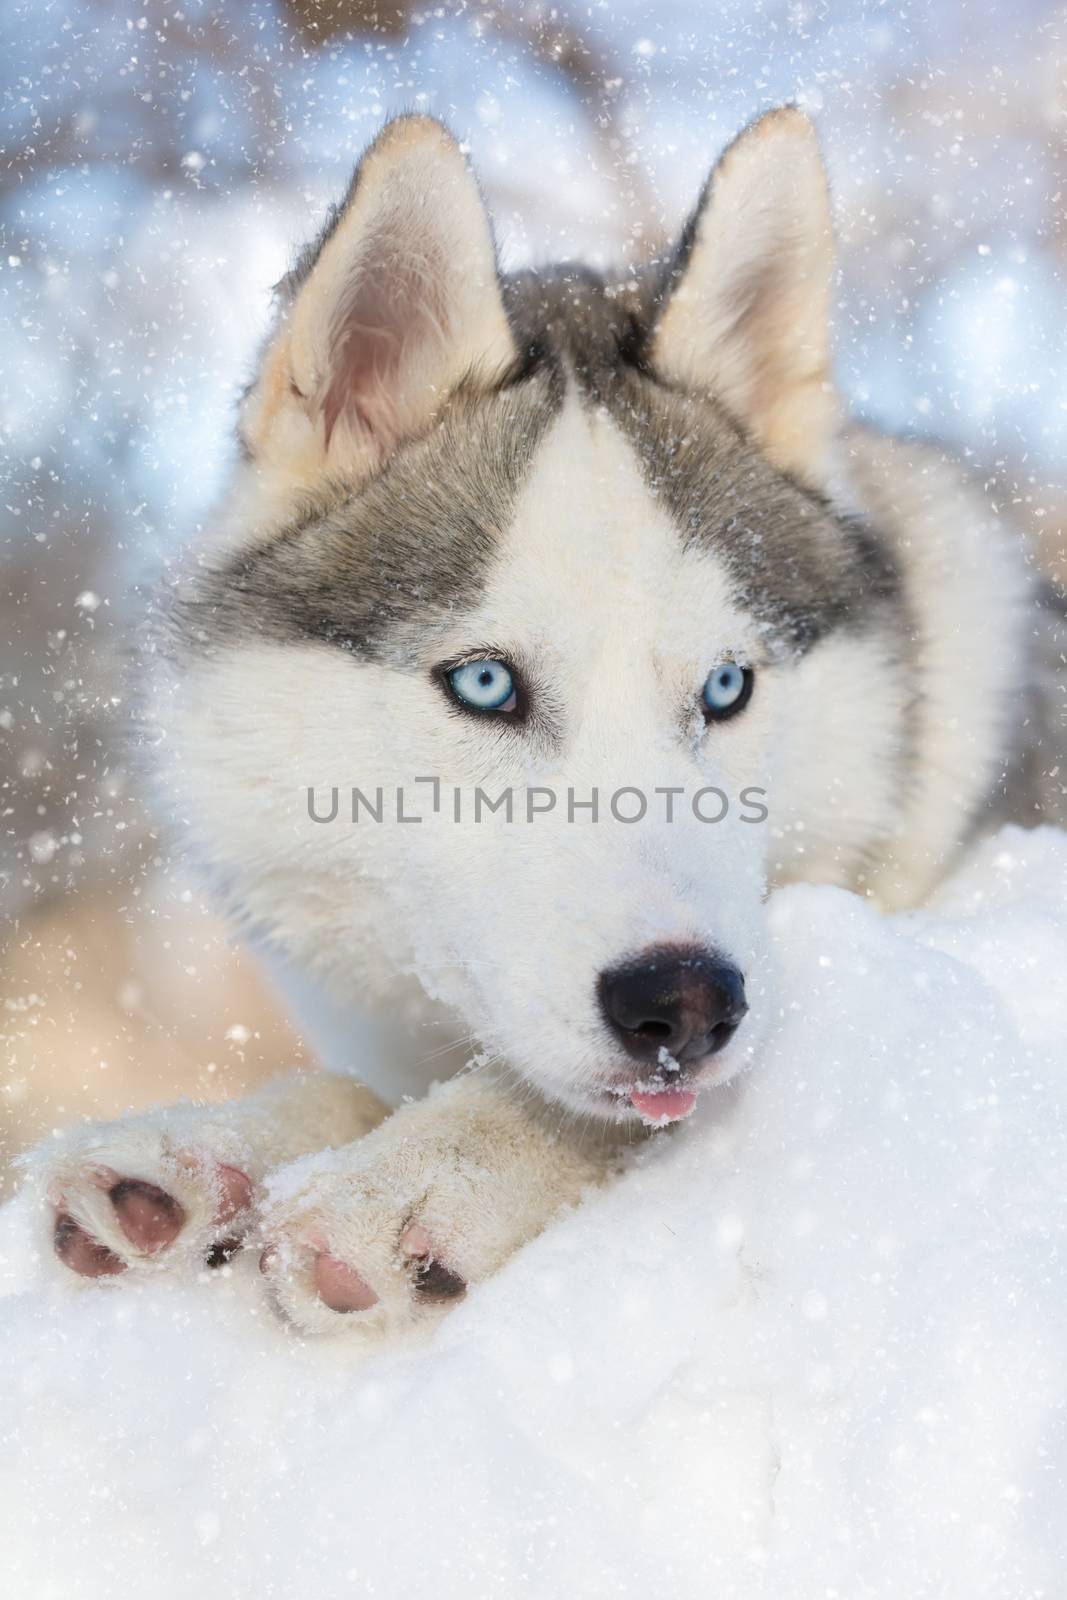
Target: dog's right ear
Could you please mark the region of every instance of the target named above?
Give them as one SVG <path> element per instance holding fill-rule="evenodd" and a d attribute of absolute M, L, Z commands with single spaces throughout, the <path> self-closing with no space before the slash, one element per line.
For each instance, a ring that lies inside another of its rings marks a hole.
<path fill-rule="evenodd" d="M 839 416 L 832 371 L 829 316 L 833 269 L 833 238 L 827 182 L 813 126 L 796 107 L 769 112 L 746 129 L 721 156 L 686 232 L 677 270 L 652 340 L 652 363 L 670 382 L 716 395 L 779 466 L 818 486 L 828 479 Z"/>
<path fill-rule="evenodd" d="M 424 431 L 459 383 L 493 384 L 515 360 L 517 353 L 501 300 L 491 230 L 477 186 L 459 147 L 442 126 L 427 117 L 409 116 L 391 122 L 363 157 L 346 198 L 323 235 L 281 286 L 280 318 L 244 407 L 239 430 L 250 454 L 269 470 L 279 469 L 302 484 L 324 474 L 358 478 L 377 467 L 398 444 Z"/>

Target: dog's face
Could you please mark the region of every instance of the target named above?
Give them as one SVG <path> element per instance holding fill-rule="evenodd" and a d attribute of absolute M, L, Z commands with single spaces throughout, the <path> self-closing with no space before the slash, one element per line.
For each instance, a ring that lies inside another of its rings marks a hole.
<path fill-rule="evenodd" d="M 416 118 L 392 124 L 365 160 L 337 222 L 297 271 L 242 419 L 243 461 L 216 556 L 187 580 L 174 609 L 181 645 L 162 720 L 175 737 L 169 772 L 202 851 L 224 876 L 242 913 L 303 960 L 351 985 L 410 969 L 516 1072 L 576 1111 L 665 1121 L 686 1114 L 700 1085 L 728 1077 L 750 1050 L 768 1005 L 762 903 L 771 876 L 849 877 L 866 846 L 884 734 L 898 710 L 886 665 L 899 605 L 894 571 L 874 539 L 836 516 L 818 490 L 829 474 L 835 412 L 825 353 L 830 238 L 822 173 L 807 123 L 784 112 L 757 125 L 723 158 L 673 264 L 611 287 L 577 270 L 499 283 L 482 206 L 459 153 L 437 126 Z"/>

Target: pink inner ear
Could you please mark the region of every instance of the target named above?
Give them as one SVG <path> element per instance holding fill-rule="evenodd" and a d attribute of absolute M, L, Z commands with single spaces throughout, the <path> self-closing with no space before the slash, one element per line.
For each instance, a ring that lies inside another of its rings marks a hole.
<path fill-rule="evenodd" d="M 390 247 L 390 241 L 376 241 L 364 252 L 353 281 L 339 305 L 331 327 L 330 378 L 322 402 L 327 449 L 339 418 L 372 439 L 383 453 L 394 447 L 407 431 L 416 430 L 431 414 L 439 398 L 434 379 L 446 377 L 445 358 L 450 319 L 445 291 L 445 265 L 432 251 L 419 254 Z"/>

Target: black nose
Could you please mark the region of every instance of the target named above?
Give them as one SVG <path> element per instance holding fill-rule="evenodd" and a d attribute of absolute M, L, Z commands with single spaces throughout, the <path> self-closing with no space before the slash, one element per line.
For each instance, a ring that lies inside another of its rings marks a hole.
<path fill-rule="evenodd" d="M 729 1041 L 748 1009 L 745 997 L 743 976 L 735 966 L 700 948 L 666 946 L 649 949 L 632 961 L 600 975 L 597 994 L 604 1017 L 629 1054 L 640 1061 L 657 1062 L 663 1050 L 683 1065 L 719 1051 Z"/>

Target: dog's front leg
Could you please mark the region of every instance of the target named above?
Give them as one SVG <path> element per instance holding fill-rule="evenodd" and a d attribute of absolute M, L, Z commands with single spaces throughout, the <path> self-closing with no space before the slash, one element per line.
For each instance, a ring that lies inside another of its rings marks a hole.
<path fill-rule="evenodd" d="M 406 1105 L 357 1144 L 292 1163 L 270 1179 L 264 1216 L 264 1270 L 275 1305 L 290 1322 L 303 1330 L 364 1337 L 432 1321 L 464 1294 L 468 1286 L 494 1273 L 515 1250 L 536 1236 L 557 1213 L 577 1202 L 585 1188 L 603 1181 L 618 1163 L 618 1141 L 587 1127 L 581 1130 L 497 1081 L 472 1074 L 445 1083 L 421 1101 Z"/>
<path fill-rule="evenodd" d="M 24 1163 L 40 1200 L 38 1215 L 48 1235 L 44 1256 L 83 1280 L 199 1270 L 206 1260 L 223 1259 L 254 1232 L 264 1179 L 269 1171 L 306 1153 L 349 1144 L 380 1123 L 387 1109 L 368 1088 L 350 1079 L 318 1072 L 286 1074 L 255 1095 L 212 1106 L 173 1105 L 108 1122 L 85 1122 L 32 1151 Z"/>

